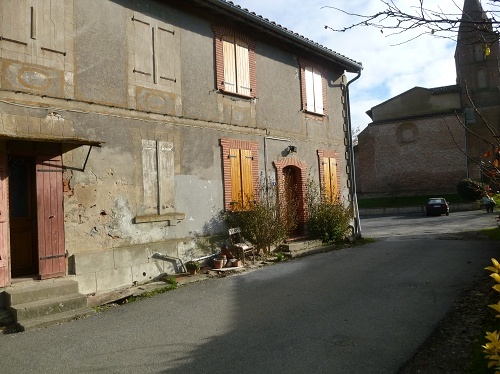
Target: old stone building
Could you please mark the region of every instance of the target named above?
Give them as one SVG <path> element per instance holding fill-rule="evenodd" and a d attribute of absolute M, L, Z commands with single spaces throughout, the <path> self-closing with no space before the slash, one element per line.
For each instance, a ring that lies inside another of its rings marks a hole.
<path fill-rule="evenodd" d="M 411 89 L 374 107 L 367 112 L 373 122 L 359 135 L 356 156 L 356 172 L 357 190 L 360 197 L 411 195 L 423 195 L 455 193 L 458 181 L 468 177 L 478 180 L 482 178 L 479 166 L 483 154 L 493 146 L 483 139 L 493 140 L 488 124 L 498 129 L 499 101 L 498 36 L 482 26 L 487 18 L 478 0 L 465 0 L 463 9 L 462 22 L 459 31 L 455 55 L 457 78 L 456 85 L 428 89 L 420 87 Z"/>
<path fill-rule="evenodd" d="M 179 271 L 179 259 L 186 260 L 219 250 L 212 239 L 226 230 L 217 220 L 217 213 L 258 195 L 260 180 L 269 179 L 283 188 L 285 174 L 292 175 L 293 188 L 299 192 L 299 213 L 302 224 L 306 221 L 305 192 L 308 175 L 319 184 L 329 180 L 329 189 L 350 204 L 349 127 L 347 120 L 346 72 L 360 73 L 362 65 L 266 19 L 223 0 L 0 0 L 0 213 L 0 291 L 8 289 L 14 280 L 64 277 L 77 281 L 80 293 L 89 294 L 148 281 L 161 273 Z M 169 262 L 151 257 L 156 251 L 173 259 Z"/>

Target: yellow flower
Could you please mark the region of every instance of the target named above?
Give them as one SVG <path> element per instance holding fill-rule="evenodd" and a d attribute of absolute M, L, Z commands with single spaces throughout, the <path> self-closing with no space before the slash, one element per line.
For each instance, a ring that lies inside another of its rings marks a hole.
<path fill-rule="evenodd" d="M 491 277 L 498 283 L 500 283 L 500 274 L 496 273 L 492 273 L 491 275 L 490 273 L 490 277 Z"/>
<path fill-rule="evenodd" d="M 499 313 L 500 313 L 500 301 L 496 304 L 488 305 L 489 307 L 493 309 Z M 496 315 L 497 319 L 498 317 L 499 319 L 500 315 Z"/>
<path fill-rule="evenodd" d="M 499 273 L 500 269 L 500 264 L 496 259 L 492 258 L 491 260 L 494 266 L 489 266 L 484 269 L 494 272 L 492 273 Z"/>

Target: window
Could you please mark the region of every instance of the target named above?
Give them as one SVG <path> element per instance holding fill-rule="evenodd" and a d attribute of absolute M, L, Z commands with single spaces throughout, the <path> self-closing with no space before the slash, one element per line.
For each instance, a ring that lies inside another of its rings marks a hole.
<path fill-rule="evenodd" d="M 216 62 L 217 88 L 223 91 L 249 97 L 256 97 L 255 72 L 255 43 L 247 37 L 224 27 L 214 27 L 216 58 Z"/>
<path fill-rule="evenodd" d="M 65 7 L 60 1 L 54 0 L 4 0 L 0 2 L 0 14 L 2 14 L 2 21 L 0 24 L 0 35 L 4 41 L 12 45 L 20 45 L 27 46 L 31 43 L 35 43 L 35 55 L 42 56 L 46 53 L 66 56 L 65 49 L 65 31 L 64 27 L 65 15 Z"/>
<path fill-rule="evenodd" d="M 338 155 L 336 152 L 328 151 L 318 151 L 319 169 L 320 179 L 320 183 L 322 187 L 322 195 L 326 198 L 331 201 L 335 201 L 339 196 L 339 187 L 338 189 L 340 178 L 338 168 Z"/>
<path fill-rule="evenodd" d="M 231 139 L 223 138 L 221 142 L 223 157 L 224 183 L 224 192 L 225 208 L 228 210 L 238 210 L 246 207 L 258 197 L 258 190 L 259 186 L 258 179 L 258 158 L 257 154 L 258 146 L 256 142 L 243 141 Z"/>
<path fill-rule="evenodd" d="M 302 94 L 303 110 L 308 112 L 322 115 L 326 114 L 326 78 L 325 80 L 326 71 L 322 68 L 304 60 L 300 59 L 299 63 L 301 67 L 301 88 Z"/>
<path fill-rule="evenodd" d="M 162 85 L 171 85 L 176 82 L 175 73 L 175 42 L 175 33 L 173 26 L 158 20 L 154 20 L 143 15 L 134 15 L 132 19 L 134 27 L 134 64 L 133 71 L 136 75 L 136 79 L 151 83 Z"/>
<path fill-rule="evenodd" d="M 160 215 L 172 211 L 174 199 L 174 163 L 173 144 L 170 142 L 155 140 L 142 140 L 142 155 L 143 177 L 143 202 L 144 208 L 142 214 L 155 214 Z"/>

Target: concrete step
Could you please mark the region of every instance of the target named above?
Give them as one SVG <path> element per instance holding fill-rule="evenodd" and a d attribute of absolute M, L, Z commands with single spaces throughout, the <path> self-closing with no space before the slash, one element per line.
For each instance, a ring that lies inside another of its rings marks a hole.
<path fill-rule="evenodd" d="M 50 281 L 45 281 L 31 282 L 24 284 L 17 284 L 7 288 L 5 291 L 5 298 L 6 306 L 10 306 L 20 304 L 66 295 L 78 293 L 78 282 L 71 280 L 58 280 L 56 281 L 52 280 Z"/>
<path fill-rule="evenodd" d="M 20 331 L 25 331 L 37 328 L 41 328 L 45 327 L 59 323 L 66 322 L 73 320 L 84 318 L 89 315 L 96 313 L 93 309 L 86 307 L 81 308 L 59 313 L 51 315 L 30 319 L 20 323 L 18 321 L 17 325 Z"/>
<path fill-rule="evenodd" d="M 85 295 L 77 293 L 73 294 L 53 297 L 43 300 L 38 300 L 21 304 L 11 305 L 9 308 L 16 322 L 21 324 L 30 319 L 38 318 L 87 307 L 87 299 Z"/>
<path fill-rule="evenodd" d="M 300 240 L 289 243 L 281 244 L 278 249 L 283 252 L 288 253 L 293 258 L 294 258 L 310 254 L 322 252 L 325 248 L 320 240 Z"/>

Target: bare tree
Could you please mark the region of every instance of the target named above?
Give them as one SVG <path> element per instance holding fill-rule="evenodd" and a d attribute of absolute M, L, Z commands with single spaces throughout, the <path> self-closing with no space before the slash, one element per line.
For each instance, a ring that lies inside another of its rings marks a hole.
<path fill-rule="evenodd" d="M 352 21 L 349 25 L 339 28 L 334 28 L 325 24 L 326 29 L 338 32 L 346 32 L 353 29 L 363 27 L 369 27 L 377 29 L 388 36 L 406 34 L 411 36 L 402 43 L 427 35 L 440 38 L 446 38 L 455 40 L 460 28 L 467 27 L 471 32 L 488 30 L 487 35 L 492 36 L 491 31 L 495 32 L 496 40 L 498 40 L 498 33 L 500 26 L 500 0 L 490 0 L 486 3 L 490 8 L 483 18 L 468 14 L 455 0 L 448 0 L 453 3 L 452 10 L 445 11 L 439 5 L 427 6 L 430 2 L 423 0 L 406 0 L 401 3 L 405 5 L 404 9 L 393 0 L 380 0 L 380 10 L 371 14 L 367 14 L 352 12 L 333 6 L 327 6 L 321 7 L 335 10 L 351 17 Z M 488 44 L 495 41 L 488 39 Z"/>

